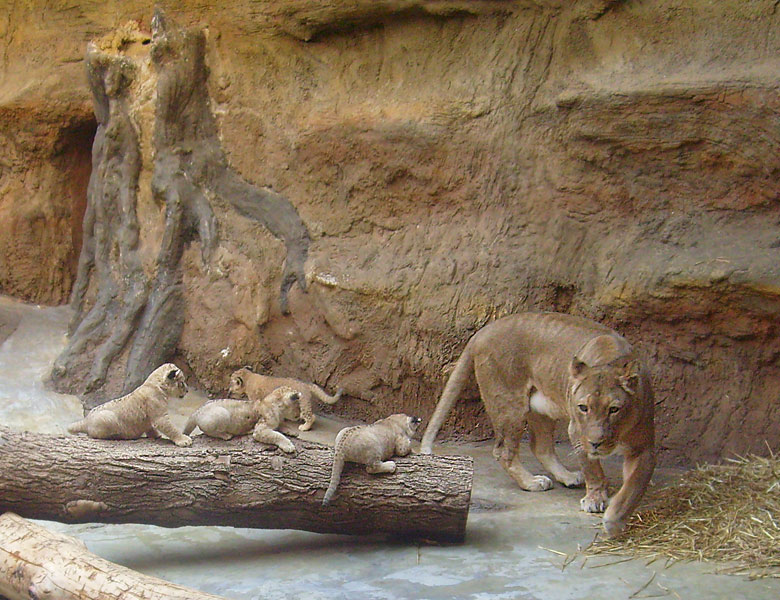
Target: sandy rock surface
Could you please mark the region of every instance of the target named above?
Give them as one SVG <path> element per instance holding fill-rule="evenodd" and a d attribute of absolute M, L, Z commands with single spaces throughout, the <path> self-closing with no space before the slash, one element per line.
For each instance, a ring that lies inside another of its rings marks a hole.
<path fill-rule="evenodd" d="M 780 26 L 773 2 L 659 0 L 645 4 L 603 1 L 357 2 L 265 1 L 211 9 L 198 2 L 133 2 L 34 2 L 13 6 L 0 25 L 0 292 L 37 302 L 64 303 L 80 277 L 83 285 L 75 331 L 91 315 L 104 326 L 81 334 L 84 344 L 62 360 L 57 386 L 100 400 L 119 392 L 158 350 L 174 355 L 209 392 L 224 393 L 231 370 L 248 363 L 280 374 L 309 379 L 347 396 L 336 412 L 369 420 L 397 411 L 429 415 L 448 369 L 473 331 L 496 317 L 526 309 L 569 311 L 606 322 L 638 345 L 651 365 L 656 387 L 659 444 L 664 461 L 705 460 L 780 444 L 776 384 L 780 375 L 777 318 L 780 311 L 780 213 L 778 209 Z M 84 72 L 87 43 L 95 40 L 106 64 L 127 65 L 127 83 L 104 123 L 122 114 L 135 135 L 137 174 L 125 193 L 124 226 L 105 227 L 106 270 L 77 268 L 90 172 L 121 173 L 125 154 L 90 163 L 99 116 Z M 190 121 L 161 113 L 160 81 L 186 52 L 152 58 L 165 47 L 151 37 L 155 3 L 180 27 L 202 36 L 203 75 Z M 170 196 L 154 192 L 162 157 L 203 196 L 172 228 Z M 479 403 L 464 398 L 451 425 L 470 438 L 488 437 L 491 429 Z M 263 214 L 250 212 L 240 198 L 281 198 Z M 160 131 L 162 123 L 197 124 L 195 136 Z M 117 288 L 103 309 L 93 311 L 110 280 Z M 303 229 L 278 227 L 280 210 Z M 175 288 L 175 302 L 165 305 L 161 293 Z M 118 33 L 131 20 L 136 37 Z M 182 243 L 166 246 L 166 231 Z"/>

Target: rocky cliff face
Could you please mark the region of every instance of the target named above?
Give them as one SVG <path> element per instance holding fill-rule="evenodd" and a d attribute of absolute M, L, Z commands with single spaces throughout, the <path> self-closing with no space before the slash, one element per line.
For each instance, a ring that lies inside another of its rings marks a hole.
<path fill-rule="evenodd" d="M 153 2 L 48 4 L 38 21 L 39 6 L 15 7 L 1 27 L 0 179 L 0 290 L 36 301 L 62 302 L 75 282 L 72 340 L 55 373 L 56 385 L 100 400 L 134 384 L 151 361 L 174 356 L 206 388 L 224 393 L 230 371 L 244 363 L 346 389 L 340 412 L 370 420 L 398 410 L 429 415 L 450 365 L 474 330 L 498 316 L 525 309 L 560 310 L 595 318 L 620 330 L 643 351 L 654 374 L 660 447 L 666 460 L 703 460 L 780 444 L 778 313 L 780 309 L 779 119 L 780 27 L 773 2 L 463 1 L 267 2 L 213 9 L 196 2 L 161 3 L 173 25 L 152 24 Z M 460 403 L 454 427 L 473 438 L 490 436 L 489 425 L 474 394 Z M 84 235 L 78 278 L 74 260 Z"/>

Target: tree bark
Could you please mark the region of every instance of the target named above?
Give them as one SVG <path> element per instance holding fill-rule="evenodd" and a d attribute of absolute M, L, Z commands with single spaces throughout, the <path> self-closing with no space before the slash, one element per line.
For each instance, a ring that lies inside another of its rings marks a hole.
<path fill-rule="evenodd" d="M 287 252 L 280 283 L 279 307 L 282 313 L 288 313 L 288 292 L 294 283 L 306 290 L 305 265 L 311 236 L 292 202 L 270 188 L 254 186 L 240 177 L 229 165 L 211 109 L 206 61 L 206 36 L 203 30 L 189 30 L 170 25 L 159 10 L 152 20 L 152 35 L 127 27 L 89 45 L 85 60 L 97 123 L 83 229 L 84 241 L 71 300 L 74 311 L 68 344 L 53 366 L 52 381 L 58 390 L 87 396 L 86 407 L 90 408 L 108 395 L 118 396 L 134 390 L 156 366 L 167 361 L 175 354 L 183 326 L 184 304 L 181 260 L 186 245 L 199 242 L 203 264 L 208 268 L 220 242 L 219 221 L 211 202 L 218 198 L 217 210 L 233 210 L 261 225 L 286 245 Z M 164 228 L 161 239 L 144 245 L 139 211 L 160 211 L 164 206 Z M 125 372 L 121 393 L 106 393 L 105 385 Z M 146 50 L 139 56 L 124 52 L 133 41 Z M 151 111 L 146 106 L 149 86 L 156 90 Z M 153 207 L 138 204 L 147 192 L 154 200 Z M 153 161 L 141 151 L 145 144 L 153 148 Z"/>
<path fill-rule="evenodd" d="M 127 600 L 220 600 L 221 597 L 196 591 L 136 572 L 105 560 L 89 552 L 80 540 L 52 532 L 17 515 L 9 512 L 0 516 L 0 592 L 10 600 L 71 600 L 96 600 L 108 598 L 120 598 Z"/>
<path fill-rule="evenodd" d="M 368 475 L 362 465 L 347 464 L 335 498 L 327 508 L 320 504 L 329 482 L 333 456 L 332 448 L 295 439 L 296 453 L 290 456 L 246 436 L 229 442 L 197 436 L 191 448 L 177 448 L 167 440 L 106 441 L 80 436 L 59 436 L 18 432 L 0 427 L 0 511 L 12 511 L 24 517 L 65 522 L 145 523 L 169 527 L 205 525 L 304 530 L 323 533 L 360 534 L 389 534 L 400 537 L 460 543 L 464 538 L 471 491 L 473 469 L 471 457 L 413 455 L 396 459 L 397 473 L 386 475 Z"/>

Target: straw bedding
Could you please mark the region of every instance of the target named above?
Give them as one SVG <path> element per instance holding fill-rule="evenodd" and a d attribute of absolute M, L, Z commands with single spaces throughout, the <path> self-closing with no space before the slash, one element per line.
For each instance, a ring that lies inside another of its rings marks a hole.
<path fill-rule="evenodd" d="M 675 484 L 648 494 L 647 508 L 633 516 L 625 532 L 615 539 L 595 541 L 587 550 L 587 554 L 608 554 L 656 559 L 714 561 L 729 564 L 718 568 L 716 572 L 744 575 L 752 578 L 767 577 L 780 578 L 780 459 L 773 455 L 766 458 L 752 455 L 744 458 L 733 459 L 722 465 L 707 465 L 688 472 Z"/>

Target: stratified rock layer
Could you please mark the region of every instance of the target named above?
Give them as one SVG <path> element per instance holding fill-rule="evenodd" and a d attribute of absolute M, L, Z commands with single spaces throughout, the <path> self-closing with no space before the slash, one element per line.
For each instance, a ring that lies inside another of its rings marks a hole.
<path fill-rule="evenodd" d="M 138 183 L 126 187 L 137 225 L 133 271 L 122 271 L 121 228 L 111 227 L 106 274 L 80 275 L 74 296 L 77 313 L 69 352 L 59 361 L 59 385 L 100 401 L 130 385 L 154 361 L 173 356 L 210 390 L 224 392 L 230 372 L 243 363 L 345 389 L 347 397 L 337 411 L 369 420 L 397 411 L 429 415 L 450 364 L 476 329 L 498 316 L 525 309 L 560 310 L 592 317 L 618 329 L 642 349 L 654 374 L 660 449 L 665 460 L 703 460 L 780 445 L 778 312 L 780 308 L 779 108 L 780 28 L 773 1 L 611 3 L 605 0 L 325 2 L 269 0 L 215 9 L 194 2 L 158 3 L 184 28 L 175 38 L 194 40 L 199 52 L 152 36 L 153 2 L 132 1 L 114 7 L 85 1 L 70 11 L 54 2 L 41 22 L 31 18 L 38 6 L 13 7 L 1 33 L 0 143 L 16 152 L 12 166 L 1 165 L 0 228 L 11 232 L 38 223 L 43 235 L 0 236 L 9 249 L 0 263 L 0 290 L 39 301 L 62 302 L 75 278 L 74 250 L 80 243 L 78 190 L 85 190 L 87 142 L 96 125 L 86 109 L 89 94 L 81 58 L 88 40 L 104 39 L 104 59 L 131 66 L 123 111 L 137 140 Z M 491 430 L 478 402 L 464 398 L 451 425 L 471 437 L 488 437 Z M 103 336 L 77 331 L 105 298 Z M 114 33 L 118 18 L 135 20 L 136 40 Z M 131 152 L 121 151 L 116 165 L 126 178 Z M 97 152 L 105 123 L 97 101 Z M 100 282 L 114 281 L 118 304 Z M 91 204 L 107 199 L 90 184 Z M 74 178 L 49 175 L 56 163 Z M 66 140 L 62 153 L 50 140 Z M 129 293 L 137 280 L 144 294 Z"/>

